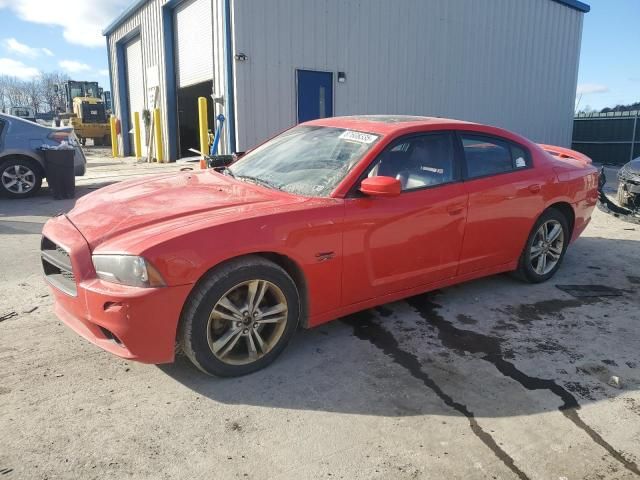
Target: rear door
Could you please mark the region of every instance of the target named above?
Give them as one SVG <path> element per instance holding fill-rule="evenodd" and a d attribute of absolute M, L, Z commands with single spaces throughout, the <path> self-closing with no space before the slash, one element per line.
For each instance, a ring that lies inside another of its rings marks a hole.
<path fill-rule="evenodd" d="M 464 154 L 463 174 L 465 179 L 464 187 L 469 199 L 466 228 L 458 272 L 461 275 L 503 265 L 518 259 L 534 222 L 538 215 L 543 211 L 544 202 L 540 192 L 543 183 L 532 163 L 531 155 L 526 148 L 503 138 L 466 132 L 459 132 L 460 147 Z"/>

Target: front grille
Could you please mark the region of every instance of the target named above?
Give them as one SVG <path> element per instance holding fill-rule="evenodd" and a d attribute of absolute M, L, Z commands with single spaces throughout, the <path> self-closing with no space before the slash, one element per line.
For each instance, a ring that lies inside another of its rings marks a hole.
<path fill-rule="evenodd" d="M 45 277 L 53 286 L 70 295 L 77 296 L 77 289 L 70 257 L 68 252 L 43 235 L 41 243 L 41 256 Z"/>

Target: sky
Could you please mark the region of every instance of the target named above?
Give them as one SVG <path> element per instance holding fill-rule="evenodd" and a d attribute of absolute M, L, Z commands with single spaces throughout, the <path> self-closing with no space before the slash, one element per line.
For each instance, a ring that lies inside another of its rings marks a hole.
<path fill-rule="evenodd" d="M 105 39 L 101 33 L 104 27 L 134 0 L 0 0 L 0 73 L 27 79 L 34 77 L 41 71 L 63 71 L 76 80 L 98 81 L 103 88 L 109 89 L 108 68 Z M 596 109 L 640 101 L 640 0 L 583 0 L 591 6 L 591 12 L 585 14 L 576 104 L 579 109 L 589 107 Z"/>

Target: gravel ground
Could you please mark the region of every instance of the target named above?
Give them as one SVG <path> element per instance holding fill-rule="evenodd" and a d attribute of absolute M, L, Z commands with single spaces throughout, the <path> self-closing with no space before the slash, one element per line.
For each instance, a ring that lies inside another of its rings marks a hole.
<path fill-rule="evenodd" d="M 93 346 L 62 325 L 52 313 L 51 297 L 41 277 L 38 250 L 42 225 L 51 214 L 71 208 L 73 201 L 53 201 L 45 190 L 35 198 L 22 201 L 0 200 L 0 435 L 0 478 L 13 479 L 216 479 L 239 478 L 299 479 L 304 478 L 383 479 L 493 478 L 498 479 L 623 479 L 639 477 L 640 451 L 640 228 L 596 211 L 587 232 L 570 249 L 558 276 L 543 285 L 526 285 L 502 274 L 380 307 L 307 331 L 300 331 L 284 354 L 269 368 L 241 379 L 219 379 L 203 376 L 180 357 L 174 365 L 154 366 L 123 361 Z M 91 164 L 87 177 L 79 181 L 79 196 L 103 184 L 157 171 L 178 170 L 178 165 L 139 164 L 131 159 L 112 160 L 104 150 L 90 149 Z M 556 286 L 577 285 L 600 288 L 599 296 L 576 298 Z"/>

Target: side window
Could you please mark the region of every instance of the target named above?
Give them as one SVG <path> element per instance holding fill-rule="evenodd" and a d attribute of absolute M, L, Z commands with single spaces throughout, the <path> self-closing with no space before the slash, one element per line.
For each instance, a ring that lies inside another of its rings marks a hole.
<path fill-rule="evenodd" d="M 525 168 L 531 165 L 530 157 L 526 151 L 520 147 L 515 145 L 511 145 L 511 149 L 514 167 L 516 169 Z"/>
<path fill-rule="evenodd" d="M 461 134 L 462 145 L 464 150 L 468 178 L 475 178 L 507 172 L 527 167 L 531 165 L 529 154 L 522 148 L 510 142 L 494 138 L 477 135 Z"/>
<path fill-rule="evenodd" d="M 441 134 L 430 134 L 406 138 L 392 144 L 382 152 L 370 168 L 367 176 L 388 176 L 396 178 L 401 182 L 402 190 L 406 191 L 450 182 L 455 179 L 453 136 L 448 133 Z"/>

